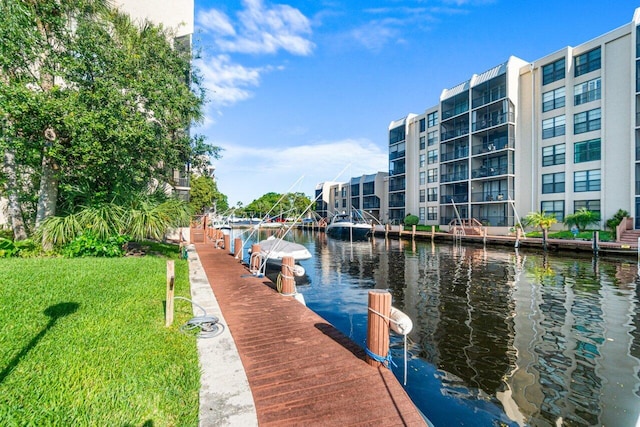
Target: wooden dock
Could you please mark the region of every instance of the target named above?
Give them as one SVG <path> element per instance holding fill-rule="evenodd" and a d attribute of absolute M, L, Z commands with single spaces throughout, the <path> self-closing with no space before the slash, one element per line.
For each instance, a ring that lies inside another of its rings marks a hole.
<path fill-rule="evenodd" d="M 254 399 L 259 425 L 264 426 L 298 425 L 357 426 L 381 425 L 388 426 L 423 426 L 428 424 L 389 369 L 371 367 L 364 360 L 364 350 L 312 311 L 291 297 L 281 296 L 269 280 L 252 276 L 246 268 L 226 250 L 216 249 L 211 243 L 195 244 L 198 255 L 239 352 Z"/>

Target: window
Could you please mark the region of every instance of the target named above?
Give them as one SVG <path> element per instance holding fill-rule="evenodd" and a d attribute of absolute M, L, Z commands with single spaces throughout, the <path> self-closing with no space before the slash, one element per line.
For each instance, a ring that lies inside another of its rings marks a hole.
<path fill-rule="evenodd" d="M 392 160 L 400 157 L 404 157 L 405 155 L 405 144 L 403 141 L 402 143 L 396 144 L 389 147 L 389 159 Z"/>
<path fill-rule="evenodd" d="M 545 139 L 563 135 L 565 134 L 565 115 L 554 117 L 549 119 L 543 120 L 542 125 L 542 138 Z"/>
<path fill-rule="evenodd" d="M 551 146 L 542 148 L 542 166 L 549 166 L 556 165 L 565 164 L 565 144 L 558 144 Z"/>
<path fill-rule="evenodd" d="M 432 150 L 428 151 L 428 164 L 432 164 L 437 163 L 438 159 L 438 150 L 436 149 L 434 150 Z"/>
<path fill-rule="evenodd" d="M 601 108 L 595 109 L 580 113 L 574 114 L 574 134 L 578 134 L 596 130 L 600 129 L 601 125 Z"/>
<path fill-rule="evenodd" d="M 419 168 L 423 168 L 425 165 L 425 154 L 420 154 L 419 157 Z"/>
<path fill-rule="evenodd" d="M 574 105 L 578 105 L 597 100 L 601 98 L 601 78 L 599 77 L 574 86 Z"/>
<path fill-rule="evenodd" d="M 427 172 L 427 182 L 432 183 L 438 182 L 438 174 L 437 176 L 438 169 L 436 168 L 432 169 L 429 169 Z"/>
<path fill-rule="evenodd" d="M 565 89 L 566 88 L 562 87 L 557 89 L 544 93 L 543 92 L 542 107 L 543 112 L 549 111 L 554 109 L 561 108 L 565 106 Z"/>
<path fill-rule="evenodd" d="M 425 209 L 424 207 L 420 207 L 419 210 L 419 218 L 420 222 L 425 222 Z"/>
<path fill-rule="evenodd" d="M 342 187 L 341 191 L 341 195 L 343 198 L 347 196 L 347 189 L 346 187 Z"/>
<path fill-rule="evenodd" d="M 565 172 L 560 173 L 546 174 L 542 175 L 542 193 L 545 194 L 556 193 L 560 193 L 565 191 Z"/>
<path fill-rule="evenodd" d="M 601 158 L 601 141 L 600 138 L 581 142 L 574 143 L 574 163 L 580 163 L 584 162 L 600 160 Z"/>
<path fill-rule="evenodd" d="M 419 202 L 422 203 L 426 201 L 426 191 L 424 189 L 420 189 L 419 192 Z"/>
<path fill-rule="evenodd" d="M 561 58 L 553 63 L 546 65 L 542 67 L 543 75 L 543 85 L 544 85 L 560 80 L 564 79 L 565 75 L 565 58 Z"/>
<path fill-rule="evenodd" d="M 555 215 L 558 222 L 564 222 L 564 201 L 542 201 L 541 204 L 541 211 L 547 214 Z"/>
<path fill-rule="evenodd" d="M 419 124 L 419 130 L 420 132 L 424 132 L 426 129 L 425 123 L 425 119 L 423 118 L 424 119 L 420 119 Z"/>
<path fill-rule="evenodd" d="M 600 200 L 583 200 L 581 201 L 574 201 L 574 212 L 576 212 L 580 209 L 585 208 L 590 211 L 599 214 L 601 213 L 601 204 Z"/>
<path fill-rule="evenodd" d="M 574 58 L 575 69 L 574 76 L 576 77 L 601 68 L 601 50 L 599 47 L 597 48 L 578 56 Z"/>
<path fill-rule="evenodd" d="M 391 145 L 401 141 L 405 141 L 405 129 L 404 125 L 397 127 L 389 131 L 389 144 Z"/>
<path fill-rule="evenodd" d="M 425 137 L 423 136 L 421 136 L 419 140 L 419 148 L 420 150 L 424 150 L 425 148 Z"/>
<path fill-rule="evenodd" d="M 435 145 L 438 141 L 438 131 L 432 131 L 427 134 L 428 138 L 427 142 L 429 147 L 430 146 Z"/>
<path fill-rule="evenodd" d="M 429 206 L 428 208 L 427 206 L 427 220 L 428 220 L 432 221 L 437 220 L 437 207 L 433 207 Z"/>
<path fill-rule="evenodd" d="M 599 191 L 601 187 L 601 174 L 599 169 L 591 170 L 574 172 L 574 192 Z"/>
<path fill-rule="evenodd" d="M 424 185 L 425 183 L 425 172 L 420 172 L 419 175 L 419 183 L 420 185 Z"/>
<path fill-rule="evenodd" d="M 438 123 L 438 113 L 437 111 L 427 115 L 428 127 L 436 126 Z"/>
<path fill-rule="evenodd" d="M 431 202 L 436 201 L 437 201 L 438 197 L 438 191 L 437 187 L 433 187 L 435 188 L 428 188 L 427 191 L 427 201 Z"/>

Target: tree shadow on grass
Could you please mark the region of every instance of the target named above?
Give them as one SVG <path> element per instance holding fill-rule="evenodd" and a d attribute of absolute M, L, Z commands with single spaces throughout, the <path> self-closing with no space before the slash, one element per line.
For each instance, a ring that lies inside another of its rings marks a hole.
<path fill-rule="evenodd" d="M 2 383 L 5 379 L 15 368 L 20 362 L 38 343 L 56 323 L 58 319 L 71 314 L 77 311 L 80 305 L 74 302 L 64 302 L 59 304 L 51 305 L 44 310 L 44 314 L 50 318 L 46 326 L 34 337 L 31 340 L 8 364 L 0 373 L 0 383 Z"/>

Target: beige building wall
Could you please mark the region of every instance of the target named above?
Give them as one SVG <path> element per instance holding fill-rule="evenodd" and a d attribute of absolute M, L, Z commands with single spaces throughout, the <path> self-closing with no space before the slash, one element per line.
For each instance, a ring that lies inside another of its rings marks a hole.
<path fill-rule="evenodd" d="M 114 5 L 122 11 L 129 14 L 134 20 L 141 21 L 147 19 L 156 24 L 161 24 L 176 31 L 176 37 L 194 34 L 194 0 L 174 0 L 170 1 L 158 0 L 115 0 Z"/>

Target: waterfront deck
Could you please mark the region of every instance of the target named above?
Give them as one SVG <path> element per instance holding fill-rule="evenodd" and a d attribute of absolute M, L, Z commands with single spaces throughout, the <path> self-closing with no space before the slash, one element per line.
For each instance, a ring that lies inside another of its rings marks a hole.
<path fill-rule="evenodd" d="M 292 298 L 278 294 L 268 279 L 251 276 L 246 268 L 227 251 L 214 248 L 212 244 L 195 244 L 196 250 L 240 355 L 253 396 L 259 424 L 263 426 L 276 425 L 342 425 L 422 426 L 427 424 L 391 371 L 385 368 L 374 368 L 364 362 L 364 350 L 312 311 Z"/>

